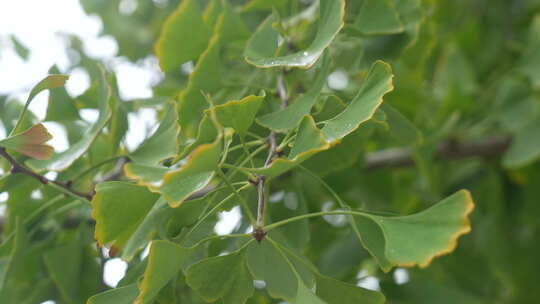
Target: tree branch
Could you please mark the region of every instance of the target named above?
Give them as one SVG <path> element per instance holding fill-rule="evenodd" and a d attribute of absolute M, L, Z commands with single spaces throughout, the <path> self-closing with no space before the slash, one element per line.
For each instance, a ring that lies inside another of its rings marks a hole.
<path fill-rule="evenodd" d="M 478 141 L 464 142 L 460 142 L 456 140 L 448 140 L 443 142 L 438 145 L 435 154 L 435 160 L 454 160 L 475 157 L 489 158 L 500 155 L 507 150 L 511 142 L 511 136 L 493 136 Z M 385 168 L 397 168 L 414 166 L 415 162 L 410 149 L 404 148 L 396 148 L 368 153 L 365 158 L 364 169 L 369 170 L 373 170 Z"/>
<path fill-rule="evenodd" d="M 253 235 L 256 240 L 260 242 L 266 234 L 263 229 L 264 223 L 265 201 L 265 197 L 264 190 L 266 177 L 260 174 L 257 179 L 258 203 L 256 226 L 253 231 Z M 268 167 L 272 161 L 274 157 L 278 152 L 277 150 L 276 135 L 275 131 L 271 131 L 267 139 L 268 143 L 269 149 L 266 160 L 265 159 L 264 167 Z M 279 73 L 277 79 L 277 93 L 280 99 L 281 104 L 280 105 L 282 109 L 286 107 L 287 103 L 288 96 L 284 79 L 283 73 Z"/>
<path fill-rule="evenodd" d="M 33 171 L 21 164 L 8 153 L 4 148 L 0 148 L 0 156 L 4 157 L 12 166 L 11 173 L 15 174 L 20 173 L 31 177 L 37 180 L 41 183 L 45 185 L 50 185 L 67 194 L 79 199 L 83 199 L 87 201 L 91 200 L 93 195 L 89 193 L 84 193 L 71 189 L 69 182 L 65 184 L 54 180 L 50 180 L 44 176 L 37 173 Z"/>

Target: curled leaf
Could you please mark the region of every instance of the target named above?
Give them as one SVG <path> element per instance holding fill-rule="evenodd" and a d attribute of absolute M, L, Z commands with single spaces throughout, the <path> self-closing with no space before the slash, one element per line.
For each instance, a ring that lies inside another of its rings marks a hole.
<path fill-rule="evenodd" d="M 14 150 L 20 153 L 35 159 L 44 160 L 51 158 L 54 152 L 53 148 L 45 143 L 53 137 L 42 124 L 38 124 L 20 134 L 12 136 L 0 141 L 0 146 L 3 147 Z"/>

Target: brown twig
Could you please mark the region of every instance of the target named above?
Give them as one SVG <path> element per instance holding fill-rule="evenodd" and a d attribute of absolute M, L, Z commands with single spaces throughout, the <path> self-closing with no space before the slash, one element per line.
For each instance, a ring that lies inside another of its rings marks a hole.
<path fill-rule="evenodd" d="M 260 242 L 264 237 L 266 233 L 264 232 L 262 228 L 264 225 L 265 199 L 264 189 L 266 177 L 260 174 L 257 179 L 258 203 L 256 226 L 254 229 L 253 235 L 256 240 Z M 276 132 L 271 131 L 267 139 L 268 143 L 269 150 L 263 167 L 268 167 L 271 163 L 274 157 L 278 154 L 277 147 L 276 136 Z M 287 105 L 287 101 L 288 97 L 283 75 L 284 74 L 280 73 L 277 78 L 277 93 L 280 99 L 281 105 L 280 103 L 281 108 L 285 108 Z"/>
<path fill-rule="evenodd" d="M 33 171 L 21 164 L 8 153 L 4 148 L 0 148 L 0 156 L 4 157 L 12 166 L 11 173 L 15 174 L 20 173 L 31 177 L 37 180 L 41 183 L 45 185 L 53 185 L 60 190 L 73 196 L 78 198 L 82 198 L 86 200 L 91 200 L 93 195 L 88 193 L 83 193 L 70 188 L 70 183 L 65 184 L 60 182 L 48 179 L 48 178 Z"/>
<path fill-rule="evenodd" d="M 490 137 L 476 141 L 466 142 L 461 142 L 454 140 L 447 140 L 438 145 L 435 154 L 435 160 L 454 160 L 475 157 L 489 158 L 502 154 L 507 150 L 511 142 L 511 136 L 497 136 Z M 406 148 L 399 148 L 395 149 L 390 149 L 369 153 L 366 156 L 364 163 L 364 169 L 369 170 L 374 170 L 384 168 L 394 168 L 415 166 L 415 162 L 411 150 Z"/>

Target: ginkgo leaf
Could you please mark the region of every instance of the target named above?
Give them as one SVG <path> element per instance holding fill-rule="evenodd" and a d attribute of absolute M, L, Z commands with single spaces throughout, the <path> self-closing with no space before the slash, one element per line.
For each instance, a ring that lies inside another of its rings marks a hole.
<path fill-rule="evenodd" d="M 216 142 L 209 144 L 203 144 L 193 151 L 185 165 L 178 169 L 167 172 L 163 178 L 163 183 L 159 190 L 167 200 L 171 207 L 177 207 L 186 199 L 195 192 L 204 189 L 215 175 L 215 170 L 219 162 L 222 150 L 222 144 L 220 140 L 216 140 Z"/>
<path fill-rule="evenodd" d="M 31 102 L 36 95 L 45 90 L 50 89 L 56 88 L 64 86 L 69 77 L 68 75 L 57 74 L 55 75 L 50 75 L 46 77 L 33 87 L 27 99 L 23 109 L 19 116 L 16 126 L 11 131 L 10 135 L 16 134 L 22 131 L 21 128 L 23 128 L 23 120 L 25 119 L 25 115 Z"/>
<path fill-rule="evenodd" d="M 44 144 L 52 138 L 52 136 L 42 124 L 38 124 L 19 134 L 0 140 L 0 147 L 11 149 L 30 157 L 41 160 L 49 159 L 54 154 L 54 150 L 51 146 Z"/>
<path fill-rule="evenodd" d="M 100 293 L 89 298 L 87 304 L 132 304 L 138 295 L 138 291 L 137 284 L 132 284 L 126 286 L 113 289 Z"/>
<path fill-rule="evenodd" d="M 139 304 L 153 303 L 153 301 L 160 291 L 173 277 L 177 275 L 180 270 L 182 265 L 191 254 L 191 249 L 182 247 L 172 242 L 162 240 L 152 241 L 148 257 L 148 263 L 144 274 L 144 278 L 139 288 L 140 289 L 140 293 L 134 303 Z"/>
<path fill-rule="evenodd" d="M 124 182 L 113 181 L 109 182 L 101 183 L 96 186 L 96 193 L 92 200 L 92 217 L 96 220 L 95 237 L 100 245 L 112 244 L 115 251 L 122 249 L 131 236 L 159 198 L 157 194 L 150 192 L 146 187 Z"/>
<path fill-rule="evenodd" d="M 317 33 L 313 41 L 309 47 L 293 54 L 282 56 L 276 56 L 275 53 L 278 47 L 278 33 L 273 29 L 272 25 L 276 20 L 274 15 L 270 15 L 259 27 L 249 40 L 244 55 L 246 61 L 251 64 L 262 68 L 266 68 L 282 66 L 308 68 L 316 62 L 342 28 L 345 11 L 345 0 L 320 0 L 320 9 Z"/>
<path fill-rule="evenodd" d="M 296 127 L 305 115 L 309 114 L 313 106 L 316 102 L 327 79 L 329 71 L 329 58 L 324 59 L 314 83 L 310 88 L 308 92 L 300 96 L 296 100 L 285 108 L 265 115 L 258 118 L 257 121 L 261 125 L 273 130 L 283 132 Z"/>
<path fill-rule="evenodd" d="M 370 35 L 375 34 L 395 34 L 405 31 L 400 19 L 399 15 L 394 5 L 394 0 L 365 0 L 357 17 L 356 23 L 355 24 L 360 32 Z"/>
<path fill-rule="evenodd" d="M 168 18 L 162 28 L 162 30 L 155 48 L 159 63 L 163 71 L 170 71 L 174 69 L 180 69 L 180 65 L 186 62 L 197 58 L 206 48 L 211 34 L 210 29 L 204 22 L 200 9 L 196 0 L 185 0 L 180 3 L 178 7 Z"/>
<path fill-rule="evenodd" d="M 165 111 L 165 116 L 161 122 L 157 130 L 148 138 L 134 151 L 130 155 L 131 159 L 140 164 L 154 165 L 167 158 L 175 155 L 177 144 L 176 142 L 179 130 L 179 127 L 177 123 L 177 117 L 173 107 L 169 106 Z"/>
<path fill-rule="evenodd" d="M 468 217 L 474 206 L 472 199 L 468 191 L 462 190 L 446 198 L 437 204 L 421 212 L 412 215 L 395 217 L 388 217 L 373 215 L 355 218 L 355 223 L 358 229 L 359 236 L 365 246 L 376 259 L 383 270 L 388 271 L 394 266 L 404 266 L 409 267 L 417 265 L 426 268 L 435 257 L 446 254 L 454 250 L 457 245 L 457 239 L 462 235 L 470 231 L 470 223 Z"/>
<path fill-rule="evenodd" d="M 196 132 L 204 112 L 210 105 L 203 94 L 212 94 L 221 87 L 221 74 L 220 43 L 220 36 L 214 35 L 210 41 L 208 46 L 202 54 L 197 62 L 193 71 L 190 75 L 187 87 L 180 93 L 177 104 L 178 120 L 180 127 L 180 138 L 185 141 L 196 137 Z"/>
<path fill-rule="evenodd" d="M 254 293 L 253 280 L 250 276 L 244 261 L 244 251 L 240 250 L 233 253 L 204 259 L 190 266 L 186 272 L 186 280 L 189 286 L 198 292 L 206 301 L 211 302 L 222 299 L 224 304 L 243 304 Z"/>
<path fill-rule="evenodd" d="M 317 277 L 317 287 L 316 294 L 323 300 L 330 304 L 354 303 L 377 304 L 385 304 L 385 298 L 382 293 L 343 282 L 332 278 L 321 275 Z"/>
<path fill-rule="evenodd" d="M 232 100 L 220 105 L 214 106 L 216 117 L 220 124 L 225 127 L 232 127 L 236 132 L 242 136 L 244 136 L 249 128 L 252 124 L 259 109 L 265 97 L 264 91 L 263 94 L 259 96 L 251 95 L 238 100 Z"/>

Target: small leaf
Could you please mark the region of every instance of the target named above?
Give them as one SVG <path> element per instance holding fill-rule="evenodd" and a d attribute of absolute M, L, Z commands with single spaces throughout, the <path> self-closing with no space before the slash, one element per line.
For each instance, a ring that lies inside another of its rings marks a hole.
<path fill-rule="evenodd" d="M 280 8 L 284 6 L 289 0 L 251 0 L 250 2 L 246 3 L 242 10 L 245 11 L 268 10 L 269 9 L 276 8 Z"/>
<path fill-rule="evenodd" d="M 330 145 L 325 139 L 321 131 L 316 127 L 315 122 L 311 116 L 306 115 L 300 124 L 297 136 L 292 149 L 288 157 L 286 158 L 276 158 L 268 167 L 260 168 L 243 168 L 244 170 L 266 176 L 268 178 L 276 177 L 291 169 L 317 153 L 329 149 Z"/>
<path fill-rule="evenodd" d="M 49 274 L 52 278 L 63 299 L 68 303 L 73 303 L 77 301 L 77 293 L 80 283 L 79 279 L 81 274 L 81 266 L 82 248 L 78 242 L 70 242 L 70 243 L 52 248 L 44 253 L 43 258 Z M 65 266 L 69 264 L 69 268 Z"/>
<path fill-rule="evenodd" d="M 242 136 L 244 136 L 251 125 L 265 97 L 264 91 L 263 94 L 259 96 L 251 95 L 239 100 L 233 100 L 223 104 L 215 106 L 214 109 L 217 119 L 222 126 L 233 128 L 236 132 Z"/>
<path fill-rule="evenodd" d="M 20 114 L 19 118 L 15 127 L 11 131 L 10 135 L 16 134 L 22 131 L 21 128 L 23 128 L 23 120 L 25 119 L 25 115 L 31 102 L 36 95 L 45 90 L 50 89 L 57 88 L 63 86 L 66 82 L 70 76 L 59 74 L 56 75 L 49 75 L 34 86 L 29 95 L 23 109 Z"/>
<path fill-rule="evenodd" d="M 196 0 L 186 0 L 181 2 L 177 9 L 168 17 L 164 24 L 155 49 L 162 70 L 166 72 L 176 69 L 180 69 L 180 65 L 188 61 L 196 59 L 206 48 L 210 37 L 210 28 L 206 25 L 204 21 Z"/>
<path fill-rule="evenodd" d="M 186 199 L 191 195 L 207 186 L 210 181 L 214 177 L 215 171 L 219 162 L 222 149 L 222 143 L 219 139 L 215 142 L 210 144 L 203 144 L 193 151 L 185 165 L 178 169 L 167 172 L 164 176 L 162 185 L 159 190 L 167 200 L 171 207 L 177 207 Z"/>
<path fill-rule="evenodd" d="M 296 275 L 282 255 L 268 240 L 265 239 L 259 243 L 252 243 L 247 247 L 246 257 L 247 265 L 251 273 L 256 280 L 264 280 L 266 284 L 266 288 L 269 295 L 275 298 L 280 298 L 289 301 L 293 300 L 296 296 L 298 286 L 298 282 Z"/>
<path fill-rule="evenodd" d="M 19 41 L 15 35 L 10 35 L 10 38 L 13 44 L 15 50 L 18 56 L 22 59 L 26 61 L 28 58 L 30 52 L 28 48 L 22 43 Z"/>
<path fill-rule="evenodd" d="M 95 295 L 88 299 L 87 304 L 132 304 L 137 296 L 139 291 L 138 292 L 137 284 L 132 284 L 126 286 L 109 290 L 99 294 Z"/>
<path fill-rule="evenodd" d="M 276 21 L 274 16 L 272 15 L 263 22 L 249 40 L 244 55 L 246 61 L 251 64 L 262 68 L 266 68 L 282 66 L 308 68 L 316 62 L 323 52 L 330 44 L 341 29 L 343 25 L 343 20 L 345 12 L 345 0 L 320 0 L 320 10 L 317 33 L 313 41 L 309 47 L 304 50 L 293 54 L 282 56 L 274 56 L 278 46 L 278 33 L 272 28 L 272 24 Z"/>
<path fill-rule="evenodd" d="M 263 126 L 276 131 L 283 132 L 293 128 L 297 126 L 305 115 L 309 114 L 313 106 L 316 102 L 327 79 L 329 70 L 329 59 L 327 58 L 323 60 L 321 68 L 313 85 L 307 93 L 299 97 L 291 104 L 285 108 L 272 113 L 267 114 L 257 119 L 257 122 Z"/>
<path fill-rule="evenodd" d="M 540 134 L 540 119 L 536 119 L 519 130 L 515 136 L 509 148 L 505 153 L 503 159 L 503 165 L 508 168 L 518 168 L 532 163 L 540 158 L 540 137 L 537 135 Z"/>
<path fill-rule="evenodd" d="M 96 188 L 96 193 L 92 200 L 92 217 L 96 220 L 95 237 L 99 244 L 102 245 L 114 242 L 114 247 L 118 250 L 123 247 L 151 209 L 160 195 L 149 192 L 146 187 L 124 182 L 115 182 L 107 182 L 98 184 Z"/>
<path fill-rule="evenodd" d="M 325 126 L 321 130 L 329 142 L 332 142 L 340 139 L 357 129 L 359 125 L 368 120 L 373 116 L 376 110 L 382 102 L 385 94 L 393 90 L 392 79 L 392 71 L 389 65 L 381 61 L 377 61 L 372 66 L 367 76 L 357 94 L 346 108 L 338 115 L 326 122 Z"/>
<path fill-rule="evenodd" d="M 389 126 L 389 130 L 399 142 L 413 146 L 422 143 L 422 134 L 418 128 L 406 117 L 394 108 L 388 104 L 383 104 L 381 107 L 385 114 Z"/>
<path fill-rule="evenodd" d="M 199 59 L 193 71 L 190 75 L 187 87 L 180 93 L 177 104 L 178 120 L 180 127 L 180 133 L 181 139 L 185 141 L 196 137 L 196 132 L 204 112 L 210 106 L 203 93 L 211 94 L 221 88 L 221 79 L 220 36 L 213 36 L 207 48 Z"/>
<path fill-rule="evenodd" d="M 376 304 L 385 304 L 385 298 L 383 294 L 379 292 L 366 289 L 350 284 L 336 280 L 322 275 L 317 277 L 317 288 L 316 292 L 318 296 L 329 304 L 355 303 Z"/>
<path fill-rule="evenodd" d="M 142 164 L 154 165 L 165 159 L 175 155 L 177 143 L 176 142 L 179 130 L 177 123 L 176 113 L 173 108 L 169 106 L 169 107 L 165 109 L 165 116 L 161 122 L 157 130 L 148 138 L 134 151 L 130 154 L 130 158 L 136 162 Z"/>
<path fill-rule="evenodd" d="M 298 281 L 297 295 L 296 293 L 295 300 L 291 303 L 298 304 L 326 304 L 328 303 L 324 301 L 317 297 L 314 292 L 307 288 L 300 278 Z"/>
<path fill-rule="evenodd" d="M 357 17 L 355 24 L 361 33 L 369 35 L 378 34 L 396 34 L 404 31 L 404 28 L 394 5 L 394 0 L 365 0 Z"/>
<path fill-rule="evenodd" d="M 26 162 L 27 165 L 37 171 L 47 170 L 60 171 L 64 170 L 83 155 L 90 147 L 105 127 L 111 116 L 110 100 L 111 90 L 109 84 L 107 83 L 104 70 L 100 66 L 99 89 L 98 101 L 99 103 L 99 119 L 94 123 L 86 134 L 83 135 L 79 141 L 72 145 L 65 151 L 54 155 L 51 159 L 45 160 L 30 160 Z M 64 78 L 60 77 L 56 77 L 48 80 L 47 83 L 52 83 L 56 85 L 63 84 L 67 78 L 65 75 Z"/>
<path fill-rule="evenodd" d="M 225 255 L 208 258 L 200 261 L 192 265 L 187 269 L 186 276 L 186 280 L 189 286 L 198 292 L 206 301 L 211 302 L 215 301 L 221 298 L 224 304 L 244 304 L 248 298 L 252 296 L 254 291 L 253 284 L 253 280 L 250 275 L 245 264 L 243 251 L 238 251 L 233 253 Z"/>
<path fill-rule="evenodd" d="M 180 270 L 183 263 L 187 260 L 191 253 L 190 249 L 182 247 L 172 242 L 161 240 L 152 241 L 148 258 L 148 264 L 145 271 L 143 280 L 139 288 L 141 292 L 134 303 L 139 304 L 153 303 L 154 298 L 157 296 L 161 289 L 165 287 L 167 283 L 177 275 Z"/>
<path fill-rule="evenodd" d="M 3 147 L 14 150 L 25 155 L 36 159 L 43 160 L 49 159 L 54 154 L 54 150 L 50 145 L 43 144 L 53 138 L 52 136 L 42 124 L 38 124 L 23 132 L 0 141 L 0 147 Z"/>

